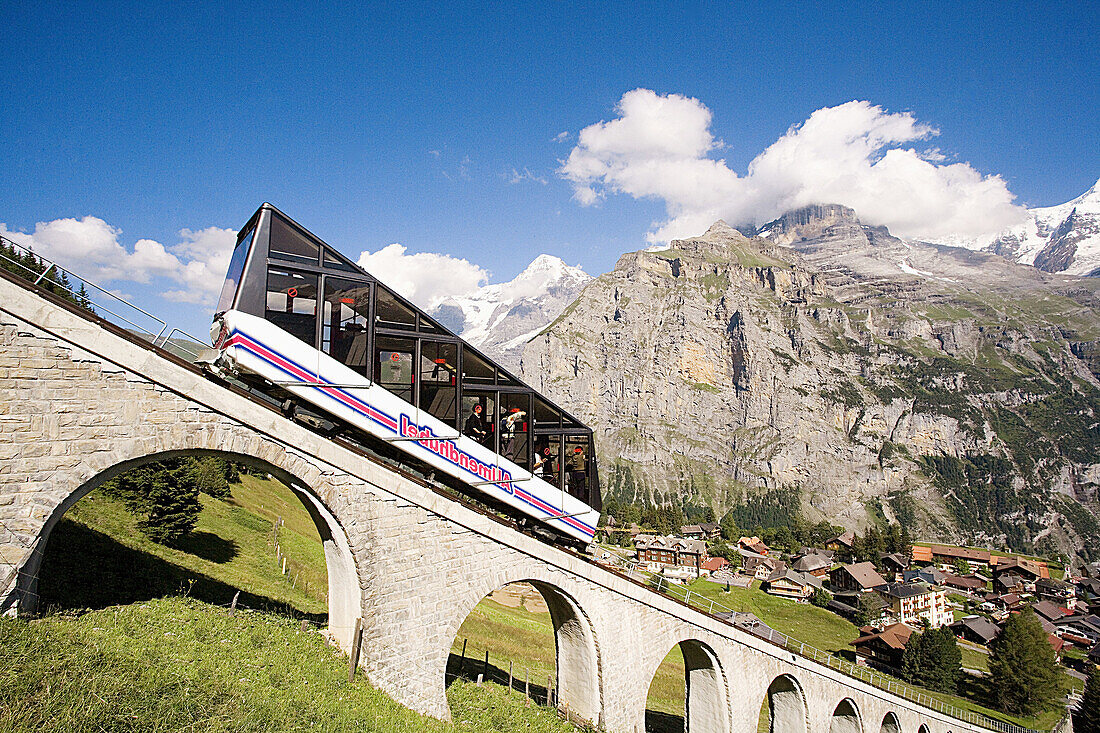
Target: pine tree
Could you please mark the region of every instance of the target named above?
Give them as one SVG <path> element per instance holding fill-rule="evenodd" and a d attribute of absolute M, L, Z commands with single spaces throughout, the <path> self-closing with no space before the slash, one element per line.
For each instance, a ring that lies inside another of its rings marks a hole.
<path fill-rule="evenodd" d="M 198 500 L 199 490 L 193 479 L 191 459 L 169 459 L 129 470 L 103 487 L 109 493 L 122 499 L 132 511 L 142 516 L 137 526 L 154 541 L 168 545 L 176 544 L 189 535 L 195 527 L 202 507 Z"/>
<path fill-rule="evenodd" d="M 961 673 L 961 650 L 958 648 L 954 634 L 948 629 L 940 628 L 912 634 L 906 645 L 903 656 L 903 676 L 906 680 L 936 691 L 954 693 Z"/>
<path fill-rule="evenodd" d="M 1079 704 L 1077 710 L 1073 715 L 1073 728 L 1076 733 L 1100 733 L 1100 667 L 1093 665 L 1086 681 L 1082 699 Z"/>
<path fill-rule="evenodd" d="M 1053 647 L 1049 644 L 1047 635 L 1029 607 L 1014 615 L 1008 620 L 1002 633 L 992 642 L 989 662 L 990 676 L 998 705 L 1008 713 L 1030 715 L 1054 706 L 1059 695 L 1060 675 Z"/>

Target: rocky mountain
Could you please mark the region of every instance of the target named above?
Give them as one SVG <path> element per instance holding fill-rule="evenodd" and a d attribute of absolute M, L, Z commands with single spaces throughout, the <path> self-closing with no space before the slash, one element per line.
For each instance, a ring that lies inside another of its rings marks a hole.
<path fill-rule="evenodd" d="M 672 242 L 668 250 L 625 253 L 611 272 L 599 277 L 523 352 L 523 377 L 596 428 L 604 492 L 622 497 L 709 503 L 720 513 L 736 505 L 768 504 L 856 528 L 896 518 L 926 536 L 1022 550 L 1039 547 L 1100 558 L 1097 494 L 1100 476 L 1100 280 L 1045 273 L 986 252 L 902 241 L 883 228 L 862 225 L 850 208 L 819 205 L 788 214 L 750 238 L 719 221 L 700 237 Z"/>
<path fill-rule="evenodd" d="M 1025 222 L 1001 232 L 989 242 L 974 240 L 958 241 L 961 246 L 983 249 L 1003 256 L 1018 263 L 1030 265 L 1048 272 L 1062 272 L 1086 276 L 1100 276 L 1100 180 L 1091 189 L 1076 199 L 1057 206 L 1030 209 Z"/>
<path fill-rule="evenodd" d="M 438 306 L 432 313 L 442 323 L 473 345 L 483 350 L 504 365 L 518 372 L 521 352 L 525 342 L 541 331 L 571 303 L 592 278 L 580 268 L 569 266 L 559 258 L 542 253 L 525 270 L 509 282 L 489 285 L 472 295 L 450 298 Z"/>

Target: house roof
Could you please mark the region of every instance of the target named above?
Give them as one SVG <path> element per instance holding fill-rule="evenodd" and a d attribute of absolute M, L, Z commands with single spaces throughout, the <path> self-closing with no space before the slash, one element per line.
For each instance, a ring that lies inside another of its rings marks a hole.
<path fill-rule="evenodd" d="M 897 567 L 906 568 L 909 566 L 910 561 L 908 557 L 902 553 L 890 553 L 886 554 L 883 554 L 880 559 L 884 562 L 888 560 L 894 563 Z"/>
<path fill-rule="evenodd" d="M 914 630 L 907 625 L 902 623 L 897 623 L 886 627 L 882 632 L 867 634 L 853 641 L 849 642 L 849 646 L 857 646 L 876 639 L 880 640 L 892 649 L 899 650 L 903 650 Z"/>
<path fill-rule="evenodd" d="M 1050 601 L 1042 601 L 1031 604 L 1032 609 L 1040 616 L 1052 622 L 1066 616 L 1071 615 L 1067 609 L 1061 607 Z"/>
<path fill-rule="evenodd" d="M 984 617 L 980 616 L 968 616 L 952 624 L 950 628 L 958 628 L 965 627 L 988 643 L 1000 633 L 1000 628 L 995 624 Z"/>
<path fill-rule="evenodd" d="M 972 576 L 963 576 L 947 575 L 944 580 L 944 584 L 957 588 L 968 590 L 976 590 L 985 588 L 985 581 L 979 578 Z"/>
<path fill-rule="evenodd" d="M 909 583 L 887 583 L 875 588 L 876 592 L 883 594 L 883 595 L 898 598 L 909 598 L 928 594 L 934 592 L 933 589 L 923 584 Z"/>
<path fill-rule="evenodd" d="M 665 549 L 692 554 L 704 554 L 706 548 L 705 543 L 699 540 L 670 536 L 639 535 L 635 540 L 635 546 L 637 550 Z"/>
<path fill-rule="evenodd" d="M 1045 562 L 1032 560 L 1018 556 L 993 558 L 994 572 L 999 575 L 1009 571 L 1022 575 L 1028 575 L 1034 578 L 1049 578 L 1049 570 Z"/>
<path fill-rule="evenodd" d="M 912 562 L 924 562 L 929 563 L 933 561 L 932 548 L 918 545 L 913 545 L 911 552 Z"/>
<path fill-rule="evenodd" d="M 981 549 L 940 545 L 931 545 L 931 553 L 933 557 L 939 557 L 953 560 L 960 559 L 977 562 L 990 563 L 991 559 L 990 551 Z"/>
<path fill-rule="evenodd" d="M 925 567 L 921 568 L 904 570 L 903 579 L 908 582 L 917 579 L 924 580 L 928 582 L 939 584 L 946 580 L 947 574 L 935 567 Z"/>
<path fill-rule="evenodd" d="M 847 530 L 828 541 L 827 544 L 837 543 L 845 546 L 851 548 L 853 545 L 855 537 L 855 533 L 851 530 Z"/>
<path fill-rule="evenodd" d="M 721 569 L 730 563 L 723 557 L 711 557 L 702 564 L 703 569 L 713 572 Z"/>
<path fill-rule="evenodd" d="M 802 587 L 810 586 L 816 588 L 822 588 L 823 586 L 821 579 L 807 573 L 800 572 L 788 567 L 782 567 L 777 569 L 768 577 L 767 582 L 772 583 L 783 580 L 793 583 Z"/>
<path fill-rule="evenodd" d="M 832 564 L 830 560 L 817 554 L 813 553 L 801 556 L 792 562 L 791 567 L 795 570 L 801 572 L 812 572 L 818 570 L 829 568 Z"/>
<path fill-rule="evenodd" d="M 873 563 L 869 562 L 861 562 L 840 567 L 831 571 L 831 574 L 847 573 L 863 588 L 872 588 L 886 584 L 885 580 L 875 569 Z"/>

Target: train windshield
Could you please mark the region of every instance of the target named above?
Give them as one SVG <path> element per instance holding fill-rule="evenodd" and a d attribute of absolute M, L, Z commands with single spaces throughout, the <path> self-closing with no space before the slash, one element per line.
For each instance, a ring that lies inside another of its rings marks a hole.
<path fill-rule="evenodd" d="M 238 242 L 232 254 L 227 275 L 220 295 L 216 313 L 222 313 L 228 310 L 232 309 L 240 281 L 251 247 L 255 228 L 253 228 Z"/>

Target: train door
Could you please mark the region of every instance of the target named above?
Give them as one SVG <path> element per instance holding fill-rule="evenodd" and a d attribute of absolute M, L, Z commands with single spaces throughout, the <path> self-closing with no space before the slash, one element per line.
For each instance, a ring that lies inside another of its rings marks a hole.
<path fill-rule="evenodd" d="M 527 392 L 500 392 L 498 399 L 500 406 L 500 415 L 498 420 L 499 432 L 499 453 L 519 466 L 525 468 L 531 465 L 530 458 L 531 447 L 529 442 L 531 418 L 531 394 Z"/>
<path fill-rule="evenodd" d="M 324 279 L 324 297 L 322 323 L 322 351 L 343 363 L 367 379 L 371 379 L 370 344 L 370 294 L 371 284 L 327 276 Z"/>
<path fill-rule="evenodd" d="M 458 344 L 453 342 L 435 341 L 421 338 L 420 343 L 419 370 L 419 383 L 420 387 L 419 402 L 420 409 L 453 427 L 457 425 L 457 362 Z"/>
<path fill-rule="evenodd" d="M 414 404 L 415 374 L 413 367 L 416 348 L 416 339 L 377 335 L 375 347 L 376 359 L 375 364 L 377 371 L 375 380 L 378 384 L 410 404 Z"/>
<path fill-rule="evenodd" d="M 462 433 L 467 436 L 477 441 L 497 453 L 495 424 L 497 420 L 497 400 L 495 391 L 472 391 L 468 389 L 463 391 L 462 401 Z"/>

